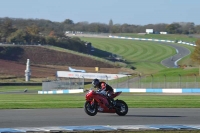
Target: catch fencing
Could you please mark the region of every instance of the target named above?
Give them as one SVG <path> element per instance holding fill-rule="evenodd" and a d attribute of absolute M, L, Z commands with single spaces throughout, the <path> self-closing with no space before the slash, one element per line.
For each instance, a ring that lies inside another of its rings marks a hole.
<path fill-rule="evenodd" d="M 200 76 L 195 76 L 197 75 L 191 76 L 180 76 L 182 75 L 176 76 L 169 76 L 163 75 L 165 76 L 154 77 L 152 74 L 151 76 L 147 76 L 129 77 L 128 76 L 125 78 L 118 79 L 111 81 L 107 81 L 107 83 L 111 85 L 114 88 L 200 88 Z"/>
<path fill-rule="evenodd" d="M 180 76 L 182 75 L 176 76 L 165 76 L 167 75 L 156 77 L 158 76 L 155 77 L 152 75 L 148 76 L 137 76 L 131 77 L 133 76 L 129 76 L 122 78 L 118 78 L 114 80 L 110 80 L 108 79 L 104 80 L 100 80 L 100 81 L 104 81 L 108 84 L 112 86 L 114 88 L 200 88 L 200 76 L 195 75 L 193 76 Z M 85 81 L 84 77 L 80 78 L 70 78 L 62 80 L 48 81 L 46 81 L 42 82 L 42 89 L 43 91 L 56 90 L 77 89 L 84 89 Z"/>
<path fill-rule="evenodd" d="M 71 78 L 62 80 L 50 81 L 43 81 L 42 84 L 42 90 L 45 91 L 56 90 L 60 90 L 75 89 L 84 89 L 84 78 Z"/>

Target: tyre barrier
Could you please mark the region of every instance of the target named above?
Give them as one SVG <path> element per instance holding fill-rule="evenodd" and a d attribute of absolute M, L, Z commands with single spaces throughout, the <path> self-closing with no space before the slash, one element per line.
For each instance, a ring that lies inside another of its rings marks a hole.
<path fill-rule="evenodd" d="M 123 39 L 135 40 L 144 41 L 149 41 L 162 42 L 176 43 L 189 45 L 194 46 L 196 46 L 196 44 L 185 42 L 181 41 L 175 42 L 177 41 L 167 40 L 162 40 L 156 39 L 142 38 L 134 38 L 128 37 L 114 36 L 109 36 L 109 38 Z"/>

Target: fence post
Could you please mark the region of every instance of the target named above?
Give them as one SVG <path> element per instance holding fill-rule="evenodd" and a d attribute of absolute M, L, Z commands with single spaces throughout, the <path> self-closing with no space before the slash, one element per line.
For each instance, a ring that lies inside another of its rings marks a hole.
<path fill-rule="evenodd" d="M 116 79 L 117 82 L 117 89 L 118 87 L 118 76 L 116 74 L 117 80 Z"/>
<path fill-rule="evenodd" d="M 129 87 L 129 76 L 127 74 L 128 80 L 127 85 L 128 84 L 127 87 L 128 85 L 128 89 Z"/>
<path fill-rule="evenodd" d="M 109 84 L 108 81 L 108 77 L 109 76 L 105 75 L 106 76 L 106 80 L 107 84 Z"/>
<path fill-rule="evenodd" d="M 179 86 L 181 89 L 181 75 L 179 73 Z"/>
<path fill-rule="evenodd" d="M 164 73 L 164 88 L 166 88 L 166 75 Z"/>
<path fill-rule="evenodd" d="M 141 75 L 139 75 L 139 77 L 138 88 L 141 88 Z"/>
<path fill-rule="evenodd" d="M 84 76 L 82 76 L 83 80 L 83 88 L 84 90 L 84 85 L 85 81 Z"/>
<path fill-rule="evenodd" d="M 69 78 L 69 89 L 71 89 L 71 78 Z"/>
<path fill-rule="evenodd" d="M 152 79 L 151 82 L 151 88 L 153 88 L 153 75 L 151 74 Z"/>
<path fill-rule="evenodd" d="M 198 88 L 197 85 L 197 78 L 196 74 L 194 74 L 195 76 L 195 87 Z"/>

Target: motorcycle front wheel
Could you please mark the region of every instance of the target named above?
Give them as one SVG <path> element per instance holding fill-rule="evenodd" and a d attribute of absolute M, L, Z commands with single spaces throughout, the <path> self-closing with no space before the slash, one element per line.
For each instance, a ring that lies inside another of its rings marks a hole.
<path fill-rule="evenodd" d="M 116 114 L 118 114 L 120 116 L 125 116 L 128 112 L 128 105 L 122 100 L 117 100 L 116 103 Z"/>
<path fill-rule="evenodd" d="M 86 101 L 84 106 L 84 110 L 86 113 L 87 114 L 91 116 L 95 116 L 96 115 L 98 110 L 97 109 L 96 103 L 95 102 L 92 106 L 91 103 L 92 102 Z"/>

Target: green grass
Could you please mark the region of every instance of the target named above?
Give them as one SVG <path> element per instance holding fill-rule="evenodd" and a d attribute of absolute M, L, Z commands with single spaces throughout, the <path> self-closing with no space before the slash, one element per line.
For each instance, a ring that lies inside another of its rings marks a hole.
<path fill-rule="evenodd" d="M 82 37 L 81 39 L 85 41 L 91 42 L 93 46 L 100 50 L 95 51 L 93 55 L 98 56 L 102 58 L 105 58 L 109 56 L 109 54 L 113 53 L 121 56 L 125 59 L 127 64 L 133 66 L 137 68 L 136 70 L 141 72 L 144 73 L 154 73 L 166 68 L 165 66 L 162 66 L 160 62 L 164 59 L 173 55 L 177 52 L 171 47 L 154 42 L 141 41 L 125 40 L 121 39 L 103 38 L 90 38 Z M 110 53 L 105 53 L 104 51 L 108 52 Z"/>
<path fill-rule="evenodd" d="M 169 68 L 164 70 L 158 71 L 160 72 L 154 75 L 155 76 L 162 76 L 166 75 L 167 76 L 179 76 L 179 74 L 182 76 L 196 76 L 194 75 L 195 73 L 198 77 L 199 69 L 200 68 L 195 68 L 191 69 L 187 68 L 189 69 L 176 68 L 176 69 L 173 68 Z"/>
<path fill-rule="evenodd" d="M 86 57 L 90 58 L 95 58 L 93 57 L 89 55 L 74 51 L 62 48 L 54 46 L 43 46 L 49 49 L 56 50 L 56 51 L 65 52 L 77 55 Z M 97 60 L 105 62 L 108 62 L 106 63 L 114 65 L 114 63 L 110 61 L 103 59 L 104 58 L 95 57 L 96 61 Z"/>
<path fill-rule="evenodd" d="M 178 34 L 165 34 L 167 35 L 159 34 L 150 34 L 142 35 L 130 33 L 119 33 L 117 34 L 112 34 L 114 35 L 127 37 L 140 38 L 156 39 L 165 40 L 170 40 L 174 41 L 177 40 L 181 40 L 187 42 L 193 43 L 198 39 L 191 36 Z"/>
<path fill-rule="evenodd" d="M 72 95 L 44 95 L 34 94 L 30 94 L 26 93 L 28 94 L 1 94 L 0 101 L 0 108 L 3 109 L 13 109 L 30 108 L 28 109 L 33 108 L 31 109 L 38 108 L 78 108 L 83 107 L 84 99 L 84 97 Z"/>
<path fill-rule="evenodd" d="M 123 56 L 126 60 L 134 62 L 159 62 L 164 58 L 176 53 L 174 49 L 170 47 L 165 45 L 161 45 L 155 42 L 139 41 L 125 40 L 119 39 L 105 38 L 107 39 L 97 38 L 87 38 L 83 37 L 85 38 L 80 38 L 85 41 L 90 41 L 94 47 L 103 51 L 105 51 Z M 98 55 L 101 57 L 105 57 L 105 55 Z M 94 56 L 96 53 L 95 51 Z"/>
<path fill-rule="evenodd" d="M 85 100 L 85 95 L 83 94 L 70 94 L 50 95 L 46 95 L 32 94 L 25 93 L 21 94 L 1 94 L 0 97 L 0 109 L 24 109 L 45 108 L 83 108 Z M 147 94 L 143 95 L 134 93 L 123 93 L 118 97 L 116 98 L 123 100 L 128 104 L 129 108 L 199 108 L 200 106 L 200 99 L 199 95 L 162 95 L 156 94 L 158 95 Z"/>
<path fill-rule="evenodd" d="M 13 91 L 18 92 L 24 92 L 25 88 L 26 89 L 29 91 L 35 91 L 42 90 L 42 86 L 0 86 L 0 93 L 3 92 L 15 92 Z"/>
<path fill-rule="evenodd" d="M 162 70 L 155 74 L 151 74 L 153 75 L 153 81 L 156 82 L 160 82 L 164 83 L 164 82 L 166 78 L 166 82 L 180 82 L 180 78 L 182 83 L 187 82 L 191 82 L 195 83 L 196 82 L 200 82 L 199 68 L 186 69 L 178 68 L 170 68 Z M 147 75 L 145 79 L 144 77 L 141 81 L 142 83 L 147 82 L 152 82 L 152 77 L 151 75 Z"/>
<path fill-rule="evenodd" d="M 182 59 L 177 63 L 180 65 L 186 65 L 197 66 L 198 64 L 192 61 L 190 57 L 191 55 L 191 54 L 187 56 Z M 190 50 L 192 54 L 193 50 L 194 52 L 195 47 L 181 44 L 179 44 L 179 45 L 184 47 Z"/>
<path fill-rule="evenodd" d="M 164 35 L 160 34 L 151 34 L 141 35 L 129 33 L 118 33 L 120 34 L 116 34 L 116 35 L 128 37 L 144 38 L 153 39 L 168 40 L 176 41 L 174 40 L 181 40 L 186 42 L 195 43 L 195 40 L 196 42 L 198 38 L 195 38 L 187 35 L 171 34 Z M 191 66 L 198 65 L 194 62 L 192 62 L 191 58 L 190 60 L 190 55 L 188 55 L 178 62 L 179 65 L 193 65 Z M 194 50 L 194 47 L 192 46 L 181 44 L 176 44 L 181 46 L 187 48 L 191 51 L 191 54 Z"/>

